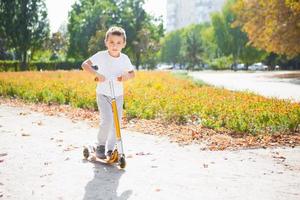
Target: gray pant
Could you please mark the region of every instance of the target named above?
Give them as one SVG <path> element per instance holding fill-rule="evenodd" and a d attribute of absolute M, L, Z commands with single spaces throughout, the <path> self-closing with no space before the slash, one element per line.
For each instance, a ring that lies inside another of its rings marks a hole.
<path fill-rule="evenodd" d="M 106 150 L 113 150 L 116 142 L 116 135 L 112 109 L 111 105 L 112 97 L 100 94 L 97 94 L 97 103 L 100 114 L 100 124 L 99 131 L 97 137 L 98 141 L 98 145 L 106 145 Z M 116 97 L 116 101 L 120 125 L 121 127 L 121 123 L 123 108 L 123 96 L 118 96 L 120 97 Z"/>

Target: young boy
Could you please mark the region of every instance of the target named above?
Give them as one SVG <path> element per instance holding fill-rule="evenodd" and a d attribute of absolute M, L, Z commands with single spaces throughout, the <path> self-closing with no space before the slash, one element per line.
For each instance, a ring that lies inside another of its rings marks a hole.
<path fill-rule="evenodd" d="M 112 27 L 106 32 L 105 43 L 107 50 L 98 52 L 82 63 L 82 68 L 96 76 L 95 80 L 98 82 L 96 92 L 98 108 L 100 112 L 100 125 L 98 135 L 98 144 L 96 150 L 96 156 L 102 159 L 106 159 L 106 155 L 110 156 L 113 150 L 116 141 L 115 130 L 111 105 L 112 96 L 111 94 L 109 82 L 111 79 L 113 82 L 119 119 L 120 123 L 123 109 L 123 82 L 135 77 L 134 69 L 127 55 L 120 52 L 126 46 L 126 34 L 123 28 L 117 27 Z M 92 66 L 98 66 L 97 70 L 93 70 Z"/>

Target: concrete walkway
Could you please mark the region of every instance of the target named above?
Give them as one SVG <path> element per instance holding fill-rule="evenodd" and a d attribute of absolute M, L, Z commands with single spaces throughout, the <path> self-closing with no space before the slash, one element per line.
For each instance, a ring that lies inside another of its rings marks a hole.
<path fill-rule="evenodd" d="M 176 144 L 168 142 L 167 138 L 141 134 L 123 130 L 123 134 L 127 163 L 125 170 L 120 170 L 115 167 L 102 164 L 93 164 L 82 159 L 82 145 L 93 144 L 96 137 L 97 129 L 91 127 L 85 122 L 74 122 L 64 117 L 48 116 L 23 108 L 0 105 L 0 199 L 17 200 L 37 199 L 50 200 L 57 199 L 62 200 L 98 200 L 102 199 L 167 200 L 172 199 L 177 200 L 197 200 L 201 199 L 210 200 L 220 199 L 237 200 L 245 199 L 274 200 L 300 200 L 300 148 L 284 148 L 231 151 L 201 151 L 199 145 L 192 145 L 181 147 Z"/>

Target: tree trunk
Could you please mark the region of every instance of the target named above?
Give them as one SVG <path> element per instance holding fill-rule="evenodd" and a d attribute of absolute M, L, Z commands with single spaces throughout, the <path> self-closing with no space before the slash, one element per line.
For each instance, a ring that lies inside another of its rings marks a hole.
<path fill-rule="evenodd" d="M 140 63 L 140 59 L 141 55 L 140 52 L 137 52 L 136 55 L 136 60 L 135 64 L 136 66 L 136 70 L 139 70 Z"/>
<path fill-rule="evenodd" d="M 26 50 L 22 52 L 21 60 L 20 67 L 21 71 L 23 71 L 27 70 L 27 51 Z"/>

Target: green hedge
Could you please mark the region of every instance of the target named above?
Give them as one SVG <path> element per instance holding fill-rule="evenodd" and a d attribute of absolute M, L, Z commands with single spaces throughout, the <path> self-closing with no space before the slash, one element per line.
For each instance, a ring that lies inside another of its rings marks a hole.
<path fill-rule="evenodd" d="M 225 57 L 226 56 L 222 57 L 213 59 L 210 63 L 209 61 L 209 64 L 210 68 L 214 70 L 226 70 L 231 68 L 231 64 L 233 63 L 233 58 L 231 56 Z"/>
<path fill-rule="evenodd" d="M 37 62 L 36 61 L 28 63 L 28 70 L 34 71 L 38 70 L 63 70 L 80 69 L 83 61 L 69 61 L 59 62 L 55 61 L 41 62 Z M 20 71 L 20 62 L 18 61 L 6 61 L 0 60 L 0 71 Z"/>

